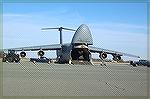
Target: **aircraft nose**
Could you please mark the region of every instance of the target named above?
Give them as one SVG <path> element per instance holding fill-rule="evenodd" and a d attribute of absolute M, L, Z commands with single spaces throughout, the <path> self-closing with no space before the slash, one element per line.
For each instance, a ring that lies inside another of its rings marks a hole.
<path fill-rule="evenodd" d="M 76 43 L 80 44 L 81 42 L 81 44 L 86 43 L 84 44 L 92 45 L 93 43 L 92 36 L 90 31 L 87 25 L 83 24 L 81 25 L 80 25 L 78 29 L 76 31 L 74 35 L 72 40 L 72 44 L 76 44 Z"/>

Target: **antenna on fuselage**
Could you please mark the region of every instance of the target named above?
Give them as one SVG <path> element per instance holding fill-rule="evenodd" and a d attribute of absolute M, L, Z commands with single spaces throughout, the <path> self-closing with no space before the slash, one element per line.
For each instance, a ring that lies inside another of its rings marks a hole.
<path fill-rule="evenodd" d="M 62 46 L 62 29 L 66 30 L 75 31 L 77 30 L 66 28 L 60 27 L 58 28 L 42 28 L 42 30 L 44 30 L 54 29 L 58 29 L 59 32 L 60 30 L 60 43 Z"/>

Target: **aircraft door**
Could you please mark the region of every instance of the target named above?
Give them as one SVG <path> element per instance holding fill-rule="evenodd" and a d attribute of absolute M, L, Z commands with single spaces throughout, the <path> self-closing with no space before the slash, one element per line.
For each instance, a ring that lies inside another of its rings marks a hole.
<path fill-rule="evenodd" d="M 90 53 L 88 49 L 86 48 L 73 48 L 71 52 L 71 56 L 72 60 L 79 60 L 90 61 Z"/>

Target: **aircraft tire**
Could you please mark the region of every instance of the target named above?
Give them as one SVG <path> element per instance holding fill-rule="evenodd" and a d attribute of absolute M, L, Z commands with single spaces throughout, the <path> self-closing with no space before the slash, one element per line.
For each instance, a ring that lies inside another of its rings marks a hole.
<path fill-rule="evenodd" d="M 133 65 L 133 61 L 130 61 L 130 65 Z"/>
<path fill-rule="evenodd" d="M 2 60 L 2 62 L 6 62 L 6 58 L 5 56 Z"/>
<path fill-rule="evenodd" d="M 17 54 L 15 58 L 15 62 L 18 63 L 20 61 L 19 54 Z"/>
<path fill-rule="evenodd" d="M 14 61 L 17 63 L 21 60 L 18 58 Z"/>
<path fill-rule="evenodd" d="M 14 62 L 13 57 L 8 57 L 7 60 L 9 62 Z"/>
<path fill-rule="evenodd" d="M 133 67 L 137 67 L 137 64 L 133 64 Z"/>
<path fill-rule="evenodd" d="M 46 63 L 50 64 L 52 62 L 49 61 Z"/>
<path fill-rule="evenodd" d="M 37 61 L 33 61 L 34 65 L 36 62 Z"/>

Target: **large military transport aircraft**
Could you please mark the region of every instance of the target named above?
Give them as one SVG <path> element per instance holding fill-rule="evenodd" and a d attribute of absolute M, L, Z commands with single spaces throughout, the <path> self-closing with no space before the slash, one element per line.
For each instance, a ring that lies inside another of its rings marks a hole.
<path fill-rule="evenodd" d="M 115 51 L 105 49 L 101 48 L 90 46 L 93 45 L 93 41 L 91 33 L 87 25 L 83 24 L 79 26 L 77 30 L 70 29 L 61 27 L 59 28 L 42 28 L 42 30 L 54 29 L 58 29 L 60 32 L 60 44 L 45 45 L 37 46 L 24 47 L 16 48 L 5 49 L 5 50 L 12 51 L 21 51 L 20 55 L 21 57 L 25 57 L 26 56 L 26 52 L 24 51 L 38 51 L 38 55 L 42 57 L 43 55 L 44 57 L 44 51 L 49 50 L 56 50 L 57 57 L 58 61 L 58 63 L 70 63 L 70 64 L 74 61 L 84 61 L 92 63 L 91 53 L 99 53 L 99 57 L 103 60 L 107 58 L 107 54 L 111 54 L 113 56 L 113 60 L 116 61 L 117 61 L 121 60 L 121 56 L 125 55 L 126 56 L 140 58 L 139 56 L 129 54 Z M 75 33 L 72 39 L 71 43 L 65 44 L 62 43 L 62 29 L 67 30 L 75 31 Z M 12 61 L 11 56 L 9 57 L 7 57 L 7 59 Z"/>

